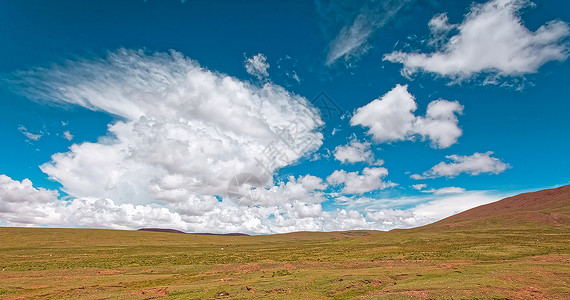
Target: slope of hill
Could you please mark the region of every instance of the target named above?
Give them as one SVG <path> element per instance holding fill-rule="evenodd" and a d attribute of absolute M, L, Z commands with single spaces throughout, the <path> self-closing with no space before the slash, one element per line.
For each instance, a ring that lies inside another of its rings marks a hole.
<path fill-rule="evenodd" d="M 476 207 L 431 224 L 425 226 L 422 228 L 448 228 L 466 226 L 485 226 L 485 224 L 499 224 L 502 226 L 514 225 L 529 222 L 543 225 L 566 226 L 570 226 L 570 185 L 557 188 L 522 194 L 510 197 L 488 204 Z"/>

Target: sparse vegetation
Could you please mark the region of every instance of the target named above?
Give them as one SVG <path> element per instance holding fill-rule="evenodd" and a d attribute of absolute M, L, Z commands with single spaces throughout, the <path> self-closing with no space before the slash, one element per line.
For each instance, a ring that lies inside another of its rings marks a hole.
<path fill-rule="evenodd" d="M 0 228 L 0 297 L 7 299 L 31 298 L 144 299 L 167 297 L 178 299 L 252 298 L 419 299 L 570 299 L 570 225 L 560 215 L 568 214 L 559 200 L 556 210 L 556 222 L 544 222 L 551 219 L 501 218 L 496 215 L 483 218 L 454 217 L 454 222 L 446 220 L 420 228 L 388 232 L 360 231 L 321 233 L 300 232 L 280 235 L 260 236 L 215 236 L 156 232 L 79 229 Z M 549 209 L 540 208 L 546 215 Z M 475 214 L 470 210 L 464 215 Z"/>
<path fill-rule="evenodd" d="M 431 231 L 420 229 L 390 232 L 298 233 L 283 235 L 242 237 L 202 236 L 167 233 L 105 230 L 5 228 L 0 229 L 0 259 L 3 271 L 0 275 L 0 296 L 7 298 L 25 297 L 58 298 L 143 298 L 168 296 L 175 298 L 255 298 L 259 297 L 322 298 L 331 297 L 341 299 L 357 297 L 376 298 L 441 298 L 448 297 L 469 299 L 496 298 L 524 299 L 533 296 L 552 299 L 570 297 L 570 230 L 566 227 L 530 225 L 511 229 L 489 228 L 482 230 L 466 229 Z"/>

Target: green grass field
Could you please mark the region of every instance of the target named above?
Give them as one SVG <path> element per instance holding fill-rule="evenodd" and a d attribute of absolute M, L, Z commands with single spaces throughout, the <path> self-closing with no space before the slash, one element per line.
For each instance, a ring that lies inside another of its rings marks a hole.
<path fill-rule="evenodd" d="M 441 229 L 423 228 L 388 232 L 358 231 L 331 233 L 297 233 L 281 235 L 231 237 L 149 232 L 79 229 L 0 228 L 0 297 L 8 299 L 30 298 L 145 299 L 168 297 L 177 299 L 240 298 L 307 298 L 426 299 L 570 299 L 570 227 L 523 223 L 506 228 L 490 223 L 486 227 L 475 226 Z"/>

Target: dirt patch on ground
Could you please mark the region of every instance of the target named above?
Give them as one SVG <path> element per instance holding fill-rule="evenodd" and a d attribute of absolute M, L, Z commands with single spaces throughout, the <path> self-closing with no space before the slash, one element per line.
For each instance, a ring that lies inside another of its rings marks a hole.
<path fill-rule="evenodd" d="M 50 286 L 44 285 L 33 285 L 35 286 L 31 286 L 21 287 L 21 289 L 28 290 L 33 290 L 38 289 L 47 288 Z"/>
<path fill-rule="evenodd" d="M 132 292 L 131 294 L 134 295 L 140 295 L 155 296 L 166 297 L 169 293 L 168 289 L 165 287 L 161 288 L 152 288 L 144 289 Z"/>
<path fill-rule="evenodd" d="M 285 288 L 277 288 L 275 289 L 261 291 L 264 293 L 267 294 L 289 294 L 289 290 Z"/>
<path fill-rule="evenodd" d="M 119 274 L 123 272 L 118 270 L 113 270 L 112 269 L 108 270 L 103 270 L 96 273 L 99 275 L 108 275 Z"/>
<path fill-rule="evenodd" d="M 374 287 L 381 286 L 384 282 L 378 279 L 363 279 L 365 280 L 360 280 L 352 282 L 348 282 L 343 286 L 334 290 L 329 293 L 329 296 L 338 296 L 346 292 L 353 290 L 361 291 L 369 287 Z M 339 281 L 346 281 L 341 278 Z"/>

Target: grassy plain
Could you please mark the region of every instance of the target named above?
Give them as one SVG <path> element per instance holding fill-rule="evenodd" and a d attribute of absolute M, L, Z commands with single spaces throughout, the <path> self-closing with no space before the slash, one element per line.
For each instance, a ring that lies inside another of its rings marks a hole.
<path fill-rule="evenodd" d="M 443 228 L 422 228 L 387 232 L 359 231 L 324 233 L 303 232 L 268 236 L 208 236 L 170 233 L 79 229 L 0 228 L 0 298 L 11 299 L 34 298 L 50 299 L 69 298 L 98 299 L 150 299 L 164 297 L 179 299 L 254 298 L 365 299 L 570 299 L 570 227 L 521 222 L 506 226 L 502 220 L 486 220 L 485 226 L 468 222 L 460 226 Z"/>

